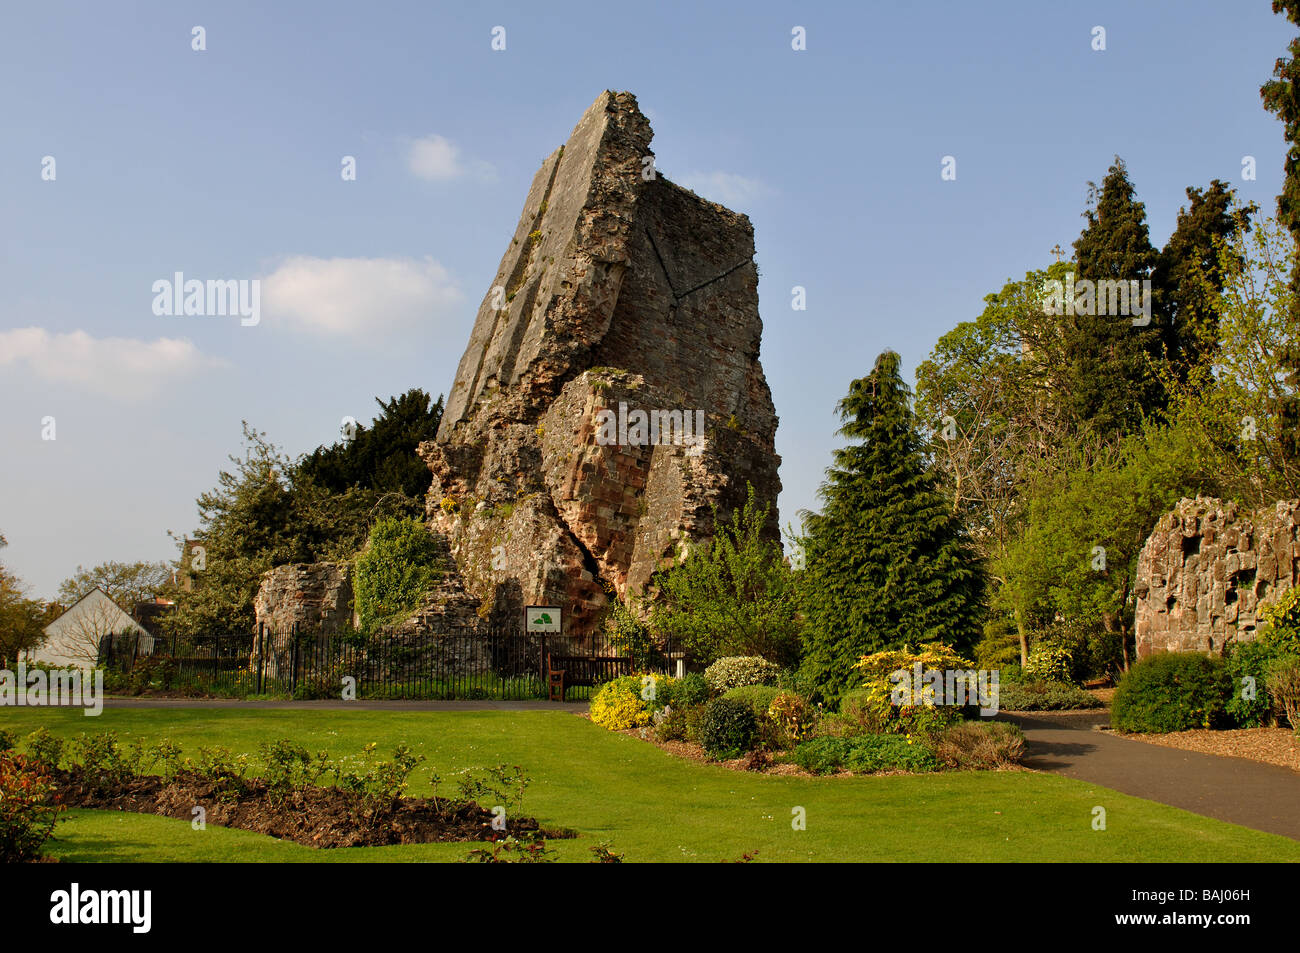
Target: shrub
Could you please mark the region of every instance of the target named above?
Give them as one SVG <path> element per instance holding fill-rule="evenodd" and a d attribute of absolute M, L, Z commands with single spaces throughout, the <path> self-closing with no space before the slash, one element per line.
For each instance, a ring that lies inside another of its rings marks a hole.
<path fill-rule="evenodd" d="M 63 739 L 49 732 L 48 728 L 42 726 L 30 733 L 26 739 L 26 745 L 29 757 L 50 770 L 59 768 L 65 749 L 65 743 Z"/>
<path fill-rule="evenodd" d="M 179 675 L 179 668 L 174 658 L 162 655 L 152 655 L 136 660 L 128 677 L 127 690 L 137 695 L 150 690 L 170 691 L 175 688 Z"/>
<path fill-rule="evenodd" d="M 787 691 L 783 691 L 772 700 L 768 710 L 768 717 L 779 729 L 783 747 L 791 743 L 797 744 L 810 736 L 816 724 L 816 712 L 810 703 L 800 695 Z"/>
<path fill-rule="evenodd" d="M 1111 725 L 1120 731 L 1161 733 L 1202 728 L 1221 727 L 1226 720 L 1226 706 L 1232 691 L 1223 659 L 1194 652 L 1184 653 L 1157 653 L 1136 663 L 1119 683 L 1112 701 Z"/>
<path fill-rule="evenodd" d="M 677 693 L 675 701 L 677 706 L 686 707 L 706 704 L 711 696 L 709 686 L 702 673 L 688 673 L 678 681 Z"/>
<path fill-rule="evenodd" d="M 1272 662 L 1266 676 L 1267 689 L 1277 709 L 1277 714 L 1284 714 L 1292 728 L 1300 733 L 1300 656 L 1285 656 Z"/>
<path fill-rule="evenodd" d="M 1092 694 L 1071 683 L 1035 681 L 1010 682 L 1009 684 L 999 684 L 999 709 L 1015 711 L 1044 711 L 1100 708 L 1103 704 Z"/>
<path fill-rule="evenodd" d="M 774 685 L 781 672 L 778 666 L 759 656 L 732 656 L 718 659 L 705 670 L 704 677 L 711 691 L 716 694 L 722 694 L 734 688 L 756 685 Z"/>
<path fill-rule="evenodd" d="M 90 735 L 83 735 L 72 744 L 73 754 L 69 757 L 81 768 L 87 783 L 100 793 L 107 793 L 130 780 L 138 773 L 137 763 L 130 753 L 123 749 L 115 732 L 108 731 Z"/>
<path fill-rule="evenodd" d="M 803 742 L 794 750 L 793 759 L 801 768 L 816 774 L 829 774 L 844 770 L 860 773 L 872 773 L 884 771 L 926 772 L 936 770 L 940 765 L 933 752 L 921 741 L 898 735 L 863 735 L 852 737 L 818 737 Z"/>
<path fill-rule="evenodd" d="M 0 752 L 0 863 L 28 862 L 39 859 L 43 846 L 53 831 L 61 807 L 57 801 L 55 784 L 42 764 L 10 750 Z"/>
<path fill-rule="evenodd" d="M 389 809 L 408 787 L 410 773 L 425 759 L 422 755 L 416 756 L 406 744 L 397 744 L 391 759 L 386 761 L 369 761 L 378 746 L 374 743 L 365 745 L 361 759 L 349 763 L 337 762 L 332 766 L 337 786 L 342 790 L 354 795 L 360 808 L 371 813 L 369 820 L 374 821 Z"/>
<path fill-rule="evenodd" d="M 1260 628 L 1258 638 L 1273 646 L 1277 655 L 1300 655 L 1300 585 L 1291 589 L 1275 602 L 1270 604 L 1259 611 Z"/>
<path fill-rule="evenodd" d="M 1024 755 L 1025 741 L 1023 733 L 1017 725 L 999 721 L 967 721 L 949 727 L 935 744 L 935 754 L 939 761 L 950 767 L 964 769 L 988 769 L 1012 766 L 1020 763 Z"/>
<path fill-rule="evenodd" d="M 439 553 L 434 538 L 419 520 L 387 517 L 378 520 L 371 529 L 368 546 L 356 560 L 354 589 L 356 606 L 362 630 L 369 634 L 378 626 L 402 619 L 417 607 L 422 596 L 438 576 Z"/>
<path fill-rule="evenodd" d="M 9 751 L 13 749 L 15 745 L 15 737 L 11 730 L 0 728 L 0 753 Z"/>
<path fill-rule="evenodd" d="M 1020 648 L 1018 631 L 1014 623 L 1010 619 L 995 618 L 987 621 L 983 629 L 983 637 L 976 645 L 973 652 L 977 667 L 988 670 L 999 669 L 1011 664 L 1020 665 Z"/>
<path fill-rule="evenodd" d="M 661 711 L 676 693 L 675 681 L 667 676 L 637 674 L 617 678 L 603 684 L 592 699 L 589 711 L 592 722 L 613 731 L 650 726 L 654 712 Z"/>
<path fill-rule="evenodd" d="M 747 685 L 729 690 L 722 697 L 742 702 L 750 707 L 755 716 L 756 722 L 760 723 L 768 718 L 768 710 L 775 699 L 782 693 L 778 688 L 766 685 Z"/>
<path fill-rule="evenodd" d="M 521 806 L 526 788 L 530 783 L 530 779 L 519 764 L 511 766 L 503 763 L 484 769 L 479 773 L 469 772 L 458 782 L 462 801 L 475 803 L 486 810 L 499 806 L 504 807 L 509 815 L 513 815 Z"/>
<path fill-rule="evenodd" d="M 283 801 L 293 792 L 308 785 L 314 784 L 327 768 L 328 754 L 323 750 L 313 757 L 306 748 L 287 739 L 263 743 L 260 748 L 265 767 L 261 777 L 268 786 L 268 793 L 273 801 Z"/>
<path fill-rule="evenodd" d="M 1068 646 L 1042 641 L 1032 647 L 1023 671 L 1025 676 L 1051 682 L 1070 683 L 1075 681 L 1073 674 L 1074 654 Z"/>
<path fill-rule="evenodd" d="M 751 706 L 739 700 L 724 697 L 712 700 L 705 707 L 699 734 L 701 743 L 709 757 L 719 760 L 739 757 L 752 748 L 757 735 L 758 725 Z"/>
<path fill-rule="evenodd" d="M 688 710 L 679 705 L 665 710 L 655 729 L 656 738 L 660 741 L 685 741 L 689 735 Z"/>
<path fill-rule="evenodd" d="M 1266 686 L 1268 669 L 1278 657 L 1275 647 L 1263 637 L 1249 641 L 1230 643 L 1226 660 L 1226 669 L 1231 689 L 1231 695 L 1226 706 L 1227 713 L 1238 727 L 1251 728 L 1269 724 L 1273 717 L 1273 704 Z"/>
<path fill-rule="evenodd" d="M 750 685 L 729 690 L 723 697 L 742 702 L 749 706 L 754 715 L 757 732 L 757 741 L 760 748 L 775 750 L 782 747 L 783 736 L 779 727 L 768 715 L 769 706 L 781 692 L 778 688 L 766 685 Z"/>
<path fill-rule="evenodd" d="M 247 783 L 244 776 L 248 766 L 248 757 L 244 755 L 235 756 L 229 749 L 223 746 L 199 747 L 196 752 L 197 760 L 193 762 L 186 761 L 187 768 L 198 777 L 211 783 L 218 798 L 224 801 L 235 801 L 247 791 Z"/>
<path fill-rule="evenodd" d="M 947 672 L 973 672 L 972 664 L 941 643 L 933 643 L 914 650 L 907 646 L 875 653 L 860 660 L 855 666 L 865 677 L 865 694 L 850 693 L 857 713 L 845 712 L 865 726 L 870 725 L 873 730 L 902 734 L 935 734 L 961 718 L 963 706 L 936 704 L 933 697 L 914 697 L 912 693 L 915 666 L 919 665 L 922 673 L 938 672 L 946 691 Z M 975 684 L 967 683 L 968 692 L 975 692 Z M 899 673 L 905 673 L 903 680 L 899 681 Z"/>

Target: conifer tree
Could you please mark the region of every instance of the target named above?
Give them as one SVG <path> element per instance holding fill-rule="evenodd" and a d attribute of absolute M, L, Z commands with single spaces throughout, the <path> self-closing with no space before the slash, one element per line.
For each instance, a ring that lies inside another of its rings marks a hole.
<path fill-rule="evenodd" d="M 1164 406 L 1163 388 L 1151 362 L 1162 358 L 1161 316 L 1152 314 L 1150 323 L 1142 327 L 1126 316 L 1076 314 L 1065 319 L 1064 332 L 1070 368 L 1070 394 L 1064 395 L 1072 415 L 1105 437 L 1134 431 L 1145 415 Z M 1117 156 L 1100 188 L 1090 183 L 1089 208 L 1083 213 L 1088 224 L 1074 244 L 1077 269 L 1076 281 L 1148 281 L 1158 256 L 1150 242 L 1143 203 L 1137 202 L 1123 161 Z"/>
<path fill-rule="evenodd" d="M 1158 257 L 1151 276 L 1166 356 L 1172 370 L 1179 380 L 1185 381 L 1190 371 L 1211 357 L 1217 337 L 1218 322 L 1213 303 L 1215 293 L 1222 289 L 1224 280 L 1219 246 L 1229 241 L 1237 229 L 1248 230 L 1250 215 L 1258 209 L 1253 204 L 1238 210 L 1232 208 L 1235 191 L 1221 180 L 1215 179 L 1205 191 L 1190 187 L 1185 191 L 1191 206 L 1179 210 L 1175 230 Z"/>
<path fill-rule="evenodd" d="M 1261 94 L 1265 108 L 1276 115 L 1284 124 L 1284 138 L 1288 145 L 1283 188 L 1278 198 L 1278 220 L 1293 234 L 1300 248 L 1300 36 L 1288 44 L 1289 57 L 1279 57 L 1275 63 L 1273 79 L 1263 84 Z M 1283 352 L 1279 353 L 1290 395 L 1300 393 L 1300 343 L 1295 332 L 1300 328 L 1300 260 L 1295 260 L 1291 273 L 1292 309 L 1290 316 L 1291 332 Z M 1281 436 L 1283 450 L 1290 461 L 1300 460 L 1300 397 L 1286 396 L 1280 399 L 1274 409 L 1277 431 Z M 1272 12 L 1285 14 L 1292 24 L 1300 26 L 1300 0 L 1273 0 Z"/>
<path fill-rule="evenodd" d="M 804 515 L 804 553 L 805 655 L 801 673 L 816 698 L 832 701 L 859 684 L 853 665 L 864 655 L 890 647 L 940 640 L 959 650 L 969 648 L 979 636 L 985 574 L 945 496 L 938 490 L 936 474 L 929 469 L 907 387 L 900 375 L 898 354 L 886 350 L 866 378 L 855 380 L 837 409 L 845 423 L 838 433 L 854 442 L 834 453 L 834 465 L 819 493 L 824 505 L 820 513 Z"/>

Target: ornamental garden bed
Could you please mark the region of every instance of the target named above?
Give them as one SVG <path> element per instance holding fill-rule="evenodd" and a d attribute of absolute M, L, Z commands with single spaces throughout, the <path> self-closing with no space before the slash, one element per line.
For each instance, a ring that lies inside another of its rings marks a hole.
<path fill-rule="evenodd" d="M 772 684 L 788 677 L 769 662 L 759 657 L 723 657 L 702 674 L 688 675 L 680 680 L 654 674 L 635 674 L 607 681 L 594 696 L 588 717 L 599 726 L 648 741 L 677 756 L 740 770 L 816 776 L 855 774 L 910 774 L 954 770 L 1004 769 L 1017 766 L 1024 755 L 1024 735 L 1016 725 L 979 718 L 976 709 L 965 704 L 934 704 L 932 700 L 897 705 L 890 690 L 889 673 L 909 669 L 914 660 L 936 668 L 959 668 L 964 661 L 941 646 L 921 650 L 884 653 L 862 659 L 865 687 L 844 693 L 837 712 L 826 712 L 796 691 Z"/>
<path fill-rule="evenodd" d="M 25 753 L 18 753 L 12 732 L 0 732 L 0 861 L 37 860 L 61 812 L 71 807 L 162 815 L 189 821 L 199 830 L 212 825 L 263 834 L 317 849 L 453 842 L 492 842 L 492 849 L 471 851 L 470 860 L 499 860 L 502 853 L 544 860 L 546 839 L 574 837 L 572 831 L 546 830 L 519 809 L 529 780 L 519 766 L 502 765 L 459 773 L 456 795 L 440 796 L 441 777 L 432 774 L 432 797 L 405 797 L 412 772 L 425 759 L 399 743 L 389 758 L 375 757 L 376 744 L 367 744 L 359 756 L 332 759 L 324 750 L 315 754 L 287 739 L 262 744 L 257 759 L 219 747 L 198 747 L 190 758 L 171 740 L 123 745 L 114 732 L 85 735 L 68 742 L 41 727 L 25 739 Z"/>
<path fill-rule="evenodd" d="M 247 780 L 237 794 L 221 783 L 195 774 L 181 773 L 169 779 L 151 775 L 130 778 L 107 784 L 87 778 L 84 770 L 59 770 L 53 773 L 58 798 L 64 807 L 118 810 L 176 818 L 192 822 L 199 807 L 207 824 L 264 834 L 315 848 L 341 848 L 441 842 L 490 841 L 506 835 L 535 834 L 545 838 L 570 837 L 571 833 L 543 830 L 532 817 L 507 817 L 503 830 L 492 828 L 496 815 L 475 803 L 445 799 L 399 797 L 388 803 L 367 804 L 365 799 L 333 787 L 305 786 L 278 796 L 266 783 L 256 779 Z"/>

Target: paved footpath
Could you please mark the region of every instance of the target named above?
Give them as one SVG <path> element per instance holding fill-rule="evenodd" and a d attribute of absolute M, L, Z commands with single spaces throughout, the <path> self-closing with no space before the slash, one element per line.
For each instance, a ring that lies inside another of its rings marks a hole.
<path fill-rule="evenodd" d="M 1130 795 L 1174 806 L 1197 814 L 1300 840 L 1300 772 L 1251 760 L 1213 755 L 1156 745 L 1093 729 L 1110 723 L 1106 712 L 1004 714 L 1000 717 L 1020 725 L 1027 739 L 1025 766 L 1098 784 Z"/>
<path fill-rule="evenodd" d="M 306 711 L 316 710 L 419 711 L 452 712 L 495 711 L 557 711 L 582 712 L 588 708 L 588 701 L 576 701 L 560 703 L 541 700 L 502 701 L 498 700 L 450 701 L 426 700 L 359 700 L 347 702 L 340 700 L 315 700 L 303 701 L 281 700 L 201 699 L 182 699 L 135 697 L 111 697 L 105 697 L 104 708 L 135 709 L 272 709 Z"/>

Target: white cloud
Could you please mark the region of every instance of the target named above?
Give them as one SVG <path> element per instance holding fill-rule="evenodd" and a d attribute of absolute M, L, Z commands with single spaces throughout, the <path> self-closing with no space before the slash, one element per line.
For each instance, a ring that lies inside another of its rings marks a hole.
<path fill-rule="evenodd" d="M 149 340 L 122 338 L 96 338 L 84 331 L 52 334 L 39 326 L 0 332 L 0 368 L 11 364 L 24 365 L 41 378 L 63 384 L 79 385 L 90 391 L 128 401 L 141 400 L 155 396 L 175 381 L 206 367 L 219 366 L 221 362 L 207 357 L 188 339 L 164 338 Z"/>
<path fill-rule="evenodd" d="M 702 197 L 740 211 L 753 202 L 770 194 L 772 190 L 758 179 L 722 171 L 692 172 L 675 181 L 695 192 Z"/>
<path fill-rule="evenodd" d="M 417 177 L 431 181 L 449 181 L 469 176 L 487 180 L 493 178 L 493 170 L 490 164 L 477 160 L 466 160 L 461 155 L 459 147 L 444 137 L 435 134 L 412 141 L 407 156 L 408 168 Z"/>
<path fill-rule="evenodd" d="M 433 259 L 332 258 L 326 259 L 297 255 L 286 260 L 262 281 L 263 309 L 268 323 L 285 325 L 326 336 L 339 337 L 377 338 L 396 330 L 455 322 L 465 298 L 447 270 Z"/>

